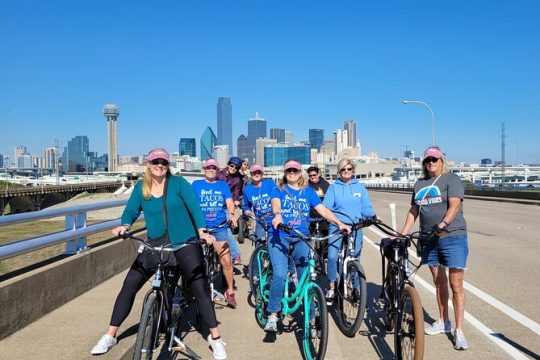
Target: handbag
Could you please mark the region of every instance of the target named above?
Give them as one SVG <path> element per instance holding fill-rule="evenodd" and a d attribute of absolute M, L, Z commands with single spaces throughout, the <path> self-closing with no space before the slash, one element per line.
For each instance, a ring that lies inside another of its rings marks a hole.
<path fill-rule="evenodd" d="M 138 255 L 138 260 L 142 266 L 144 268 L 153 273 L 157 269 L 160 262 L 159 256 L 161 255 L 161 263 L 164 268 L 176 267 L 178 263 L 176 256 L 176 252 L 167 251 L 161 252 L 144 248 L 143 252 Z M 169 239 L 168 232 L 166 200 L 168 185 L 168 176 L 165 180 L 164 191 L 162 198 L 162 212 L 165 228 L 165 233 L 161 236 L 155 239 L 149 239 L 149 242 L 155 247 L 169 247 L 172 245 Z"/>

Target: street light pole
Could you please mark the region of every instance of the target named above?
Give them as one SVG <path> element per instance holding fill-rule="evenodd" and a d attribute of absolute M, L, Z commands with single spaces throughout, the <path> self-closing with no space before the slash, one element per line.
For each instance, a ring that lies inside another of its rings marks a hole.
<path fill-rule="evenodd" d="M 5 175 L 6 188 L 5 190 L 7 196 L 8 188 L 8 166 L 9 156 L 4 156 Z"/>
<path fill-rule="evenodd" d="M 421 104 L 427 107 L 429 110 L 431 114 L 432 120 L 432 146 L 436 145 L 435 144 L 435 119 L 434 114 L 431 107 L 426 102 L 418 100 L 402 100 L 403 105 L 404 104 L 415 103 Z"/>

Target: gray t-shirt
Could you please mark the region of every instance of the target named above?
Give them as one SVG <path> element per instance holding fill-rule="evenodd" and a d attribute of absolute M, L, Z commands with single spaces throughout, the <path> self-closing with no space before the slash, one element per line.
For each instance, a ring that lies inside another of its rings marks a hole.
<path fill-rule="evenodd" d="M 411 204 L 420 206 L 420 230 L 427 232 L 431 231 L 433 227 L 442 221 L 448 209 L 448 199 L 454 197 L 460 198 L 462 202 L 456 215 L 450 224 L 447 228 L 449 233 L 442 233 L 439 237 L 466 235 L 466 223 L 463 214 L 464 185 L 458 176 L 452 173 L 447 173 L 437 177 L 426 180 L 420 179 L 415 184 Z"/>

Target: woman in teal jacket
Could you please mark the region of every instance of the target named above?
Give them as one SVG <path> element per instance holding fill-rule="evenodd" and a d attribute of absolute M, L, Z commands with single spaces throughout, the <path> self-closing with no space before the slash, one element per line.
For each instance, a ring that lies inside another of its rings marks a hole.
<path fill-rule="evenodd" d="M 144 180 L 136 184 L 121 217 L 121 225 L 113 229 L 113 235 L 118 236 L 129 230 L 142 211 L 144 212 L 149 242 L 164 235 L 166 230 L 163 215 L 163 200 L 167 203 L 167 232 L 170 242 L 176 247 L 197 236 L 209 243 L 215 241 L 214 237 L 206 233 L 206 223 L 200 208 L 198 199 L 190 184 L 183 177 L 171 176 L 169 168 L 169 154 L 163 149 L 154 149 L 148 153 Z M 187 281 L 191 292 L 194 296 L 200 313 L 210 330 L 207 340 L 212 348 L 215 359 L 227 359 L 225 345 L 220 336 L 213 304 L 208 291 L 208 284 L 204 272 L 204 261 L 201 245 L 193 244 L 182 247 L 175 252 L 179 271 Z M 117 342 L 116 335 L 119 327 L 128 315 L 132 307 L 136 294 L 153 274 L 136 259 L 127 274 L 121 290 L 116 299 L 108 331 L 91 350 L 92 355 L 107 353 Z M 164 200 L 165 186 L 167 186 L 167 192 Z"/>
<path fill-rule="evenodd" d="M 371 217 L 375 215 L 368 192 L 363 184 L 354 178 L 355 169 L 355 165 L 353 161 L 349 159 L 341 159 L 338 164 L 337 179 L 327 190 L 323 203 L 326 207 L 332 211 L 336 211 L 347 214 L 350 218 L 356 221 L 362 218 Z M 327 260 L 327 273 L 329 281 L 329 288 L 326 294 L 327 302 L 332 302 L 334 297 L 335 283 L 338 277 L 337 268 L 337 262 L 342 244 L 342 235 L 337 235 L 329 240 Z M 363 232 L 360 230 L 356 232 L 355 245 L 355 256 L 359 261 L 363 242 Z M 345 223 L 351 222 L 348 218 L 336 212 L 336 217 Z M 330 225 L 330 233 L 337 231 L 336 226 Z"/>

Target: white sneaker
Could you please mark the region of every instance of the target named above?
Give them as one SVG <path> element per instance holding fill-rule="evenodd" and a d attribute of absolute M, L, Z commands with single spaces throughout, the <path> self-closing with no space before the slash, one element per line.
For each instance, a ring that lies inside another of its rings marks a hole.
<path fill-rule="evenodd" d="M 93 355 L 98 355 L 103 354 L 107 352 L 114 346 L 117 344 L 117 339 L 105 333 L 91 351 L 92 356 Z"/>
<path fill-rule="evenodd" d="M 326 297 L 326 303 L 329 307 L 330 306 L 333 304 L 335 295 L 334 289 L 328 289 L 326 292 L 325 299 Z"/>
<path fill-rule="evenodd" d="M 277 325 L 278 317 L 275 315 L 270 315 L 269 317 L 268 315 L 266 326 L 265 324 L 264 331 L 267 332 L 273 332 L 273 333 L 277 332 Z"/>
<path fill-rule="evenodd" d="M 223 341 L 221 337 L 220 338 L 216 340 L 212 339 L 212 337 L 210 333 L 207 338 L 207 340 L 212 349 L 214 359 L 219 360 L 223 360 L 227 359 L 226 343 Z"/>
<path fill-rule="evenodd" d="M 425 328 L 425 334 L 428 335 L 433 335 L 445 333 L 451 333 L 451 322 L 449 321 L 444 323 L 439 319 L 438 321 L 434 323 L 430 326 Z"/>
<path fill-rule="evenodd" d="M 464 350 L 468 349 L 468 343 L 461 329 L 456 329 L 454 333 L 454 340 L 453 338 L 454 344 L 454 348 L 457 350 Z"/>

